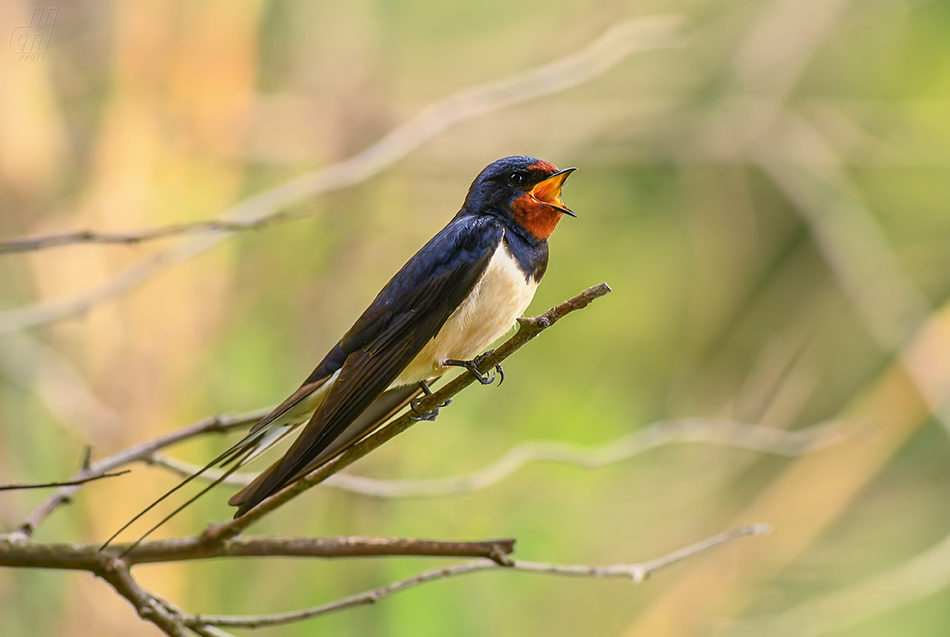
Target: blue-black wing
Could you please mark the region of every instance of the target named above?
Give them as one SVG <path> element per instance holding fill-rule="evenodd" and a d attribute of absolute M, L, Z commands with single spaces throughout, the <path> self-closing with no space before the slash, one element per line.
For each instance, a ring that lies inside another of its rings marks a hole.
<path fill-rule="evenodd" d="M 405 264 L 313 373 L 308 381 L 327 378 L 339 369 L 340 373 L 306 426 L 286 454 L 246 488 L 234 496 L 228 503 L 239 507 L 235 517 L 241 516 L 262 500 L 311 471 L 328 459 L 324 453 L 396 379 L 402 371 L 437 333 L 472 290 L 502 242 L 505 230 L 493 217 L 465 215 L 456 217 Z M 351 430 L 348 437 L 355 439 Z"/>

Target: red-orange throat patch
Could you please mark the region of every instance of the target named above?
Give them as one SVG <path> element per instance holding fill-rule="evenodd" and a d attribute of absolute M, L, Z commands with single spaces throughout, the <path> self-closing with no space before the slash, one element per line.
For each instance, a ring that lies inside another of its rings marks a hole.
<path fill-rule="evenodd" d="M 514 220 L 536 238 L 540 240 L 547 239 L 553 232 L 562 215 L 561 211 L 551 206 L 541 203 L 529 193 L 525 193 L 514 199 L 512 203 L 512 216 Z"/>

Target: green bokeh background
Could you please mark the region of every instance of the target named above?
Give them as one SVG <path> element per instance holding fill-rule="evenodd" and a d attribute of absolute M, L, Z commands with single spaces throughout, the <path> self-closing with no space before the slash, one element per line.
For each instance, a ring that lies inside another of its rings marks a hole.
<path fill-rule="evenodd" d="M 672 444 L 597 470 L 539 462 L 487 489 L 449 497 L 384 501 L 321 487 L 306 494 L 252 529 L 259 534 L 401 536 L 447 539 L 517 538 L 517 558 L 594 565 L 647 560 L 742 523 L 771 522 L 776 531 L 670 567 L 644 584 L 491 571 L 421 586 L 366 607 L 256 632 L 260 635 L 735 635 L 938 636 L 950 632 L 950 560 L 924 556 L 950 533 L 948 430 L 926 414 L 910 382 L 891 392 L 881 384 L 902 377 L 900 347 L 931 355 L 919 381 L 945 392 L 950 348 L 941 347 L 950 277 L 950 2 L 901 1 L 490 2 L 437 5 L 427 2 L 165 2 L 149 3 L 61 2 L 46 60 L 21 63 L 13 51 L 0 51 L 0 233 L 5 238 L 84 229 L 120 232 L 211 218 L 241 199 L 357 153 L 438 99 L 573 54 L 622 21 L 671 12 L 685 19 L 672 46 L 634 53 L 597 78 L 562 92 L 464 120 L 370 179 L 293 207 L 294 220 L 246 232 L 76 317 L 0 335 L 0 483 L 64 478 L 77 467 L 85 444 L 99 457 L 204 417 L 272 405 L 293 390 L 399 266 L 455 213 L 474 174 L 497 157 L 518 153 L 578 167 L 563 195 L 580 218 L 564 220 L 551 240 L 551 263 L 529 313 L 536 314 L 602 280 L 614 293 L 545 334 L 507 362 L 505 386 L 468 389 L 433 423 L 422 423 L 354 466 L 352 473 L 383 478 L 441 477 L 477 470 L 525 440 L 555 440 L 587 446 L 605 443 L 661 420 L 728 418 L 792 431 L 830 420 L 856 424 L 836 446 L 806 458 L 779 457 L 717 444 Z M 317 605 L 452 561 L 412 559 L 319 560 L 258 559 L 137 568 L 142 583 L 192 612 L 262 614 Z M 0 569 L 0 636 L 158 635 L 103 583 L 87 574 Z M 0 257 L 0 309 L 9 310 L 79 294 L 173 243 L 168 239 L 134 246 L 81 245 Z M 137 466 L 131 476 L 91 485 L 39 529 L 36 540 L 99 541 L 177 480 L 161 469 Z M 165 527 L 164 536 L 191 535 L 230 514 L 222 488 Z M 0 531 L 10 531 L 42 497 L 41 492 L 0 493 Z M 175 448 L 174 456 L 198 463 L 219 453 L 228 441 L 211 436 Z M 32 4 L 12 1 L 0 9 L 0 34 L 29 22 Z M 883 597 L 841 595 L 876 579 L 891 586 Z M 888 407 L 872 413 L 853 406 L 876 399 Z M 894 575 L 910 564 L 919 568 L 905 581 Z"/>

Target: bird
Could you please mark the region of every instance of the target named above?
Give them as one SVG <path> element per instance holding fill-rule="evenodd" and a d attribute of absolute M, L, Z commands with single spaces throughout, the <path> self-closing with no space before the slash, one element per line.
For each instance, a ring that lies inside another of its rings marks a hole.
<path fill-rule="evenodd" d="M 499 365 L 487 375 L 477 371 L 485 349 L 511 329 L 529 305 L 546 270 L 549 256 L 548 240 L 563 216 L 577 216 L 561 199 L 562 186 L 575 168 L 558 169 L 554 164 L 529 156 L 508 156 L 486 166 L 473 181 L 458 213 L 403 265 L 295 392 L 254 425 L 241 440 L 152 504 L 113 535 L 103 548 L 150 509 L 214 465 L 231 467 L 213 485 L 254 458 L 303 424 L 302 430 L 286 452 L 228 502 L 237 508 L 234 517 L 241 517 L 265 499 L 307 475 L 383 424 L 408 404 L 416 419 L 434 419 L 439 409 L 423 413 L 418 406 L 418 396 L 431 393 L 429 386 L 454 366 L 466 369 L 482 384 L 491 384 L 497 371 L 502 383 L 505 374 Z M 207 491 L 208 487 L 153 527 L 140 540 Z"/>

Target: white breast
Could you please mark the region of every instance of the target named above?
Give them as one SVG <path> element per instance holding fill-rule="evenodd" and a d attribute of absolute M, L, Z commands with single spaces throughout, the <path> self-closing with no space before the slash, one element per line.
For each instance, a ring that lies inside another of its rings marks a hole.
<path fill-rule="evenodd" d="M 485 351 L 487 347 L 509 330 L 528 307 L 539 284 L 533 278 L 527 283 L 524 274 L 509 251 L 506 244 L 502 242 L 476 285 L 459 307 L 448 319 L 439 332 L 423 349 L 392 385 L 405 385 L 441 375 L 446 369 L 443 363 L 446 359 L 468 360 Z"/>

